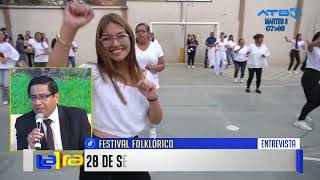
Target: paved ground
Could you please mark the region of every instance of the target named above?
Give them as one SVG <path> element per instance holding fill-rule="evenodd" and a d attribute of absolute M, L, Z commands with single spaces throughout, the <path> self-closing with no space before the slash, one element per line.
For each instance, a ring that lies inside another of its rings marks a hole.
<path fill-rule="evenodd" d="M 313 120 L 311 125 L 314 130 L 310 132 L 306 132 L 296 128 L 292 124 L 295 120 L 297 115 L 305 102 L 304 94 L 300 85 L 301 74 L 288 74 L 286 70 L 286 66 L 272 65 L 269 69 L 265 69 L 263 73 L 262 90 L 263 94 L 252 93 L 248 94 L 244 92 L 245 87 L 244 84 L 233 84 L 232 69 L 228 69 L 225 76 L 217 76 L 209 69 L 204 69 L 197 64 L 195 69 L 187 69 L 184 65 L 174 64 L 169 64 L 160 77 L 160 84 L 161 86 L 159 96 L 164 112 L 164 120 L 158 128 L 158 135 L 161 137 L 300 137 L 302 140 L 302 146 L 305 151 L 305 156 L 319 158 L 320 156 L 320 144 L 319 140 L 320 134 L 320 113 L 319 108 L 313 111 L 310 115 Z M 293 172 L 186 172 L 151 172 L 152 179 L 157 180 L 167 179 L 171 180 L 210 180 L 214 179 L 225 180 L 254 180 L 258 179 L 265 180 L 294 180 L 298 179 L 315 180 L 319 180 L 320 174 L 319 170 L 320 166 L 320 161 L 315 161 L 305 160 L 305 173 L 302 175 L 298 175 Z M 9 140 L 9 133 L 8 106 L 4 107 L 1 104 L 0 137 L 1 150 L 0 157 L 0 180 L 23 179 L 30 180 L 35 178 L 51 180 L 58 179 L 78 179 L 77 169 L 64 169 L 57 173 L 23 173 L 22 168 L 21 153 L 3 153 L 8 150 Z M 239 131 L 229 131 L 225 127 L 231 124 L 240 127 Z M 253 81 L 251 90 L 254 89 L 255 81 Z M 146 135 L 145 131 L 142 135 Z"/>

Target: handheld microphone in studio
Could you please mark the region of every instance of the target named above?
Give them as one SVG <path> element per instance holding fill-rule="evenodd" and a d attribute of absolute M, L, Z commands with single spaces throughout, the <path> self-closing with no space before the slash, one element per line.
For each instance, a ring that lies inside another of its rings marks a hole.
<path fill-rule="evenodd" d="M 41 130 L 42 128 L 42 124 L 44 117 L 42 113 L 37 113 L 35 117 L 36 121 L 37 128 Z M 37 141 L 36 141 L 35 145 L 35 149 L 38 150 L 42 149 L 41 148 L 41 139 Z"/>

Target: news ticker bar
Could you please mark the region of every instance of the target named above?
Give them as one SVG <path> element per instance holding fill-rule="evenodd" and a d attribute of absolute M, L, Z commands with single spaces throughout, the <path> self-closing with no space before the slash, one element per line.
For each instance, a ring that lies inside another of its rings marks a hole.
<path fill-rule="evenodd" d="M 148 138 L 88 138 L 85 141 L 85 149 L 246 149 L 273 150 L 271 149 L 278 150 L 290 149 L 293 150 L 300 149 L 300 138 L 154 138 L 156 139 Z"/>
<path fill-rule="evenodd" d="M 23 171 L 30 171 L 59 170 L 68 167 L 78 167 L 83 165 L 86 171 L 90 172 L 94 171 L 98 172 L 107 171 L 184 171 L 293 171 L 299 173 L 303 173 L 303 150 L 268 150 L 246 149 L 90 149 L 83 152 L 65 151 L 37 151 L 26 149 L 23 152 Z"/>
<path fill-rule="evenodd" d="M 159 149 L 131 149 L 127 150 L 117 149 L 108 150 L 96 149 L 91 150 L 85 150 L 84 159 L 85 157 L 85 171 L 168 171 L 295 171 L 298 173 L 303 173 L 303 154 L 302 150 L 283 150 L 281 151 L 237 149 L 230 150 L 220 149 L 173 149 L 169 150 Z"/>

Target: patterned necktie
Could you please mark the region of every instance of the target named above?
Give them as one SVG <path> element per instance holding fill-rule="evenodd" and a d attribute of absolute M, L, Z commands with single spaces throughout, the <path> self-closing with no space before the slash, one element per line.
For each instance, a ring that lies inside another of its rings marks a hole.
<path fill-rule="evenodd" d="M 47 119 L 43 121 L 46 124 L 47 128 L 47 144 L 48 150 L 55 150 L 54 140 L 53 138 L 53 134 L 51 126 L 52 121 L 51 119 Z"/>

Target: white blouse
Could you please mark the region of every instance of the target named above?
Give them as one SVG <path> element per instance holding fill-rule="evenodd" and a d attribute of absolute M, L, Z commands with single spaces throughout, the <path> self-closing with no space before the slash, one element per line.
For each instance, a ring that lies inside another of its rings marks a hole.
<path fill-rule="evenodd" d="M 223 42 L 220 41 L 222 40 L 217 41 L 216 44 L 216 50 L 219 51 L 227 51 L 226 45 L 227 47 L 228 43 L 228 42 L 225 38 Z"/>
<path fill-rule="evenodd" d="M 98 69 L 96 65 L 92 65 L 93 89 L 93 114 L 92 112 L 93 120 L 93 128 L 103 132 L 125 138 L 129 137 L 133 137 L 141 133 L 145 127 L 148 121 L 148 115 L 149 103 L 147 99 L 138 89 L 138 88 L 125 85 L 123 83 L 116 81 L 117 84 L 122 94 L 127 102 L 127 106 L 123 104 L 117 94 L 110 80 L 107 76 L 105 82 L 102 78 Z M 153 82 L 153 78 L 150 72 L 146 70 L 146 79 Z"/>
<path fill-rule="evenodd" d="M 2 53 L 5 58 L 8 57 L 10 58 L 5 62 L 7 63 L 1 63 L 0 61 L 0 69 L 9 69 L 13 67 L 15 67 L 16 61 L 18 61 L 20 57 L 19 53 L 16 50 L 12 45 L 7 42 L 3 42 L 5 43 L 0 43 L 0 53 Z"/>
<path fill-rule="evenodd" d="M 307 54 L 307 59 L 306 68 L 309 68 L 314 69 L 318 71 L 320 71 L 320 48 L 318 47 L 314 47 L 312 52 L 311 53 L 308 49 Z"/>
<path fill-rule="evenodd" d="M 269 66 L 266 57 L 271 56 L 266 45 L 263 44 L 259 47 L 256 46 L 254 42 L 253 44 L 250 44 L 248 48 L 248 52 L 250 52 L 249 56 L 248 54 L 247 64 L 248 68 L 262 68 L 267 67 Z M 263 54 L 265 57 L 262 57 Z"/>
<path fill-rule="evenodd" d="M 37 54 L 41 54 L 45 52 L 46 51 L 44 50 L 49 48 L 47 43 L 45 42 L 37 42 L 35 41 L 32 45 L 32 46 L 34 49 L 35 53 L 34 62 L 48 62 L 49 56 L 48 54 L 44 55 L 39 55 Z"/>
<path fill-rule="evenodd" d="M 295 46 L 296 42 L 297 41 L 293 39 L 292 41 L 291 39 L 291 43 L 292 49 L 297 50 L 303 49 L 302 48 L 303 44 L 304 46 L 304 41 L 298 41 L 297 45 L 298 47 L 297 49 Z"/>
<path fill-rule="evenodd" d="M 247 57 L 246 56 L 248 51 L 248 47 L 246 46 L 244 46 L 241 50 L 240 47 L 241 46 L 237 45 L 234 47 L 234 51 L 240 50 L 236 53 L 235 51 L 234 55 L 235 54 L 234 60 L 238 62 L 243 62 L 247 60 Z"/>
<path fill-rule="evenodd" d="M 159 58 L 163 56 L 163 51 L 159 43 L 151 42 L 150 43 L 149 47 L 145 50 L 144 51 L 139 48 L 137 44 L 135 47 L 136 53 L 136 57 L 139 65 L 143 70 L 149 64 L 154 64 L 154 65 L 158 64 L 158 62 Z M 154 73 L 152 73 L 155 84 L 157 89 L 160 87 L 159 82 L 158 72 Z"/>

